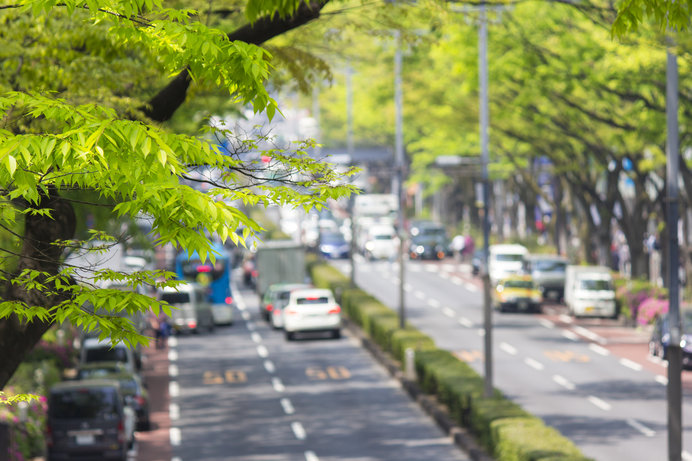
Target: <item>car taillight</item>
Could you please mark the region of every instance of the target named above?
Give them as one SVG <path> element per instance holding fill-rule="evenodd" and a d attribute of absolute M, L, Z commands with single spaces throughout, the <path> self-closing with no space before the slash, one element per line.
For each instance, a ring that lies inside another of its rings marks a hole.
<path fill-rule="evenodd" d="M 194 321 L 188 321 L 188 327 L 191 329 L 195 329 L 197 327 L 197 323 Z"/>
<path fill-rule="evenodd" d="M 271 312 L 273 309 L 273 305 L 271 304 L 267 304 L 266 306 L 266 310 L 269 312 Z"/>
<path fill-rule="evenodd" d="M 277 316 L 281 314 L 281 311 L 279 310 L 275 310 L 272 312 L 274 313 L 272 314 Z"/>
<path fill-rule="evenodd" d="M 45 438 L 47 446 L 52 447 L 54 442 L 53 441 L 53 433 L 52 428 L 49 424 L 48 426 L 47 424 L 45 434 Z"/>
<path fill-rule="evenodd" d="M 289 309 L 285 310 L 285 312 L 287 315 L 292 315 L 297 314 L 297 311 L 293 309 Z"/>
<path fill-rule="evenodd" d="M 144 406 L 146 402 L 144 398 L 141 396 L 135 396 L 135 400 L 140 406 Z"/>
<path fill-rule="evenodd" d="M 339 305 L 336 305 L 327 312 L 330 314 L 337 314 L 341 312 L 341 309 Z"/>
<path fill-rule="evenodd" d="M 233 303 L 233 298 L 229 296 L 225 298 L 225 303 L 229 305 Z"/>
<path fill-rule="evenodd" d="M 120 443 L 124 443 L 125 441 L 125 432 L 124 423 L 121 419 L 118 424 L 117 432 L 118 442 Z"/>
<path fill-rule="evenodd" d="M 443 259 L 445 254 L 443 253 L 445 252 L 439 251 L 437 254 L 437 255 L 439 259 Z"/>

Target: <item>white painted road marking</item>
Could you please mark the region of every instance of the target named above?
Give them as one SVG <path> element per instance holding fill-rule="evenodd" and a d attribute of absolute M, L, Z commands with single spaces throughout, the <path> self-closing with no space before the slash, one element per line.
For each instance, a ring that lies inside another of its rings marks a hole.
<path fill-rule="evenodd" d="M 442 311 L 444 315 L 445 315 L 451 318 L 455 317 L 455 311 L 448 307 L 444 307 Z"/>
<path fill-rule="evenodd" d="M 655 380 L 657 382 L 662 385 L 667 386 L 668 384 L 668 379 L 664 376 L 660 375 L 656 375 Z"/>
<path fill-rule="evenodd" d="M 251 338 L 253 342 L 258 343 L 262 342 L 262 338 L 257 332 L 253 332 L 251 335 Z"/>
<path fill-rule="evenodd" d="M 319 461 L 319 459 L 315 453 L 311 451 L 306 451 L 305 453 L 305 457 L 306 461 Z"/>
<path fill-rule="evenodd" d="M 509 344 L 504 342 L 503 341 L 500 345 L 500 349 L 507 353 L 511 355 L 517 355 L 518 352 L 516 348 L 515 348 Z"/>
<path fill-rule="evenodd" d="M 554 328 L 554 323 L 546 319 L 539 319 L 539 323 L 546 328 Z"/>
<path fill-rule="evenodd" d="M 572 341 L 578 341 L 579 339 L 578 335 L 573 332 L 569 330 L 562 330 L 561 335 L 562 333 L 562 336 Z"/>
<path fill-rule="evenodd" d="M 618 362 L 622 365 L 635 371 L 640 371 L 644 368 L 639 364 L 631 360 L 624 358 L 623 358 Z"/>
<path fill-rule="evenodd" d="M 594 396 L 590 396 L 586 399 L 595 406 L 605 411 L 609 411 L 612 408 L 610 404 L 599 398 Z"/>
<path fill-rule="evenodd" d="M 175 349 L 171 349 L 168 353 L 168 360 L 172 362 L 177 361 L 178 359 L 178 353 Z"/>
<path fill-rule="evenodd" d="M 296 438 L 300 440 L 305 440 L 305 439 L 307 435 L 305 431 L 305 430 L 300 422 L 294 422 L 290 425 L 293 431 Z"/>
<path fill-rule="evenodd" d="M 533 368 L 540 371 L 544 369 L 544 365 L 541 363 L 531 358 L 526 358 L 523 362 L 532 368 Z"/>
<path fill-rule="evenodd" d="M 285 387 L 279 378 L 275 377 L 273 378 L 272 379 L 272 385 L 275 391 L 280 393 L 285 391 Z"/>
<path fill-rule="evenodd" d="M 592 343 L 588 346 L 590 350 L 600 355 L 604 356 L 608 356 L 610 353 L 610 351 L 603 347 Z"/>
<path fill-rule="evenodd" d="M 172 336 L 168 338 L 168 346 L 173 347 L 177 347 L 178 343 L 178 341 L 176 337 L 174 336 Z"/>
<path fill-rule="evenodd" d="M 424 293 L 421 291 L 416 291 L 414 294 L 415 297 L 422 300 L 425 299 L 425 293 Z"/>
<path fill-rule="evenodd" d="M 637 421 L 633 419 L 628 419 L 626 423 L 647 437 L 653 437 L 657 434 L 656 433 L 655 431 L 645 426 Z"/>
<path fill-rule="evenodd" d="M 177 365 L 173 364 L 170 364 L 168 369 L 169 375 L 169 377 L 177 377 L 179 373 L 179 371 Z"/>
<path fill-rule="evenodd" d="M 458 320 L 459 323 L 463 326 L 470 328 L 473 326 L 473 322 L 470 320 L 464 317 L 460 317 Z"/>
<path fill-rule="evenodd" d="M 270 360 L 266 360 L 264 363 L 264 367 L 266 371 L 270 373 L 274 373 L 275 372 L 275 368 L 274 364 Z"/>
<path fill-rule="evenodd" d="M 170 382 L 169 383 L 169 393 L 170 397 L 175 397 L 179 396 L 180 390 L 178 383 L 176 381 L 172 381 Z"/>
<path fill-rule="evenodd" d="M 559 375 L 554 375 L 552 378 L 554 382 L 569 390 L 573 390 L 577 387 L 576 386 L 565 378 Z"/>
<path fill-rule="evenodd" d="M 285 413 L 289 415 L 294 414 L 295 410 L 290 400 L 286 398 L 284 398 L 280 400 L 281 405 Z"/>
<path fill-rule="evenodd" d="M 259 345 L 257 348 L 257 352 L 260 357 L 265 358 L 269 356 L 268 349 L 263 345 Z"/>
<path fill-rule="evenodd" d="M 172 446 L 179 446 L 181 442 L 181 432 L 179 428 L 175 427 L 171 427 L 169 433 L 170 441 Z"/>
<path fill-rule="evenodd" d="M 435 308 L 439 308 L 440 306 L 440 302 L 435 299 L 431 299 L 429 300 L 428 301 L 428 305 L 431 307 Z"/>
<path fill-rule="evenodd" d="M 169 416 L 171 420 L 178 420 L 180 416 L 180 410 L 178 405 L 174 403 L 170 403 L 172 404 L 169 404 Z"/>

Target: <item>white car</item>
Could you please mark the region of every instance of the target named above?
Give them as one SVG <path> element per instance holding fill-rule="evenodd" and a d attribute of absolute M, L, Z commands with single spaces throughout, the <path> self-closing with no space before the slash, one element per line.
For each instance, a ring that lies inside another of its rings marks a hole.
<path fill-rule="evenodd" d="M 369 260 L 380 259 L 393 260 L 397 257 L 399 249 L 399 241 L 395 229 L 391 226 L 376 225 L 369 229 L 369 238 L 365 245 L 365 253 Z"/>
<path fill-rule="evenodd" d="M 292 291 L 288 303 L 283 310 L 283 316 L 285 336 L 288 341 L 293 340 L 296 333 L 305 332 L 330 332 L 334 338 L 339 338 L 341 334 L 341 308 L 335 301 L 332 292 L 328 289 L 302 289 Z"/>

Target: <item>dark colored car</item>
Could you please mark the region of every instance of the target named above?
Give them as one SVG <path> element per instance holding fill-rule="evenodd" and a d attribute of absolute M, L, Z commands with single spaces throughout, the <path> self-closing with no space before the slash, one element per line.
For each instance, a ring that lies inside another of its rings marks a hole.
<path fill-rule="evenodd" d="M 323 233 L 320 235 L 319 250 L 321 255 L 326 258 L 333 259 L 344 259 L 349 257 L 350 253 L 350 244 L 341 233 L 335 232 L 331 232 L 329 233 Z"/>
<path fill-rule="evenodd" d="M 59 383 L 51 388 L 48 399 L 48 410 L 46 430 L 47 461 L 73 460 L 82 459 L 127 461 L 127 449 L 134 443 L 134 412 L 124 402 L 118 382 L 113 380 L 86 380 Z"/>
<path fill-rule="evenodd" d="M 664 360 L 667 360 L 667 350 L 670 343 L 670 325 L 668 313 L 656 318 L 649 344 L 649 350 L 651 355 L 660 357 Z M 681 339 L 682 357 L 682 364 L 683 368 L 688 369 L 692 368 L 692 311 L 682 310 L 680 314 L 682 325 Z"/>
<path fill-rule="evenodd" d="M 443 240 L 437 238 L 424 235 L 419 235 L 411 238 L 411 242 L 409 246 L 409 255 L 410 259 L 422 260 L 427 259 L 442 260 L 448 255 L 448 247 Z"/>
<path fill-rule="evenodd" d="M 95 379 L 106 379 L 119 381 L 120 387 L 120 391 L 126 403 L 135 411 L 136 417 L 136 429 L 142 431 L 150 430 L 150 422 L 149 399 L 147 390 L 141 378 L 138 374 L 132 373 L 121 367 L 118 362 L 97 362 L 80 366 L 77 372 L 76 378 L 80 380 Z"/>
<path fill-rule="evenodd" d="M 472 275 L 479 275 L 483 264 L 483 259 L 484 251 L 483 249 L 479 249 L 474 251 L 471 261 L 472 269 Z"/>

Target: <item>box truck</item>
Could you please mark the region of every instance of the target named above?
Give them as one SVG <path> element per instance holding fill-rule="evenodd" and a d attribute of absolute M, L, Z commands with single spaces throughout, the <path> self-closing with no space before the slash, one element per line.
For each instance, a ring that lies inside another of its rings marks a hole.
<path fill-rule="evenodd" d="M 604 266 L 585 266 L 569 265 L 566 270 L 564 299 L 570 314 L 576 317 L 590 316 L 597 317 L 613 317 L 617 315 L 615 295 L 611 270 Z"/>
<path fill-rule="evenodd" d="M 255 257 L 257 273 L 256 286 L 257 292 L 261 299 L 270 285 L 277 283 L 302 283 L 306 281 L 307 276 L 305 264 L 305 249 L 303 245 L 292 240 L 276 240 L 263 242 L 262 244 L 258 245 Z"/>

